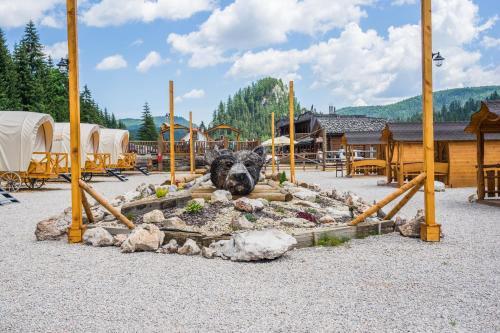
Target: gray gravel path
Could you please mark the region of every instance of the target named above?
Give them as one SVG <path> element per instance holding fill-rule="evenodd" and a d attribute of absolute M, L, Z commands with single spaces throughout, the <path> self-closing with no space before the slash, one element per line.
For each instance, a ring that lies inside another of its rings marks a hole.
<path fill-rule="evenodd" d="M 394 234 L 350 241 L 346 246 L 297 250 L 276 261 L 264 263 L 244 264 L 175 255 L 162 255 L 150 253 L 122 254 L 115 248 L 95 248 L 58 242 L 36 242 L 33 233 L 36 222 L 49 215 L 58 213 L 69 204 L 69 185 L 61 184 L 50 185 L 50 191 L 19 193 L 22 204 L 0 207 L 0 332 L 236 332 L 500 332 L 500 247 L 500 209 L 467 203 L 467 197 L 474 189 L 449 190 L 437 194 L 437 215 L 446 236 L 440 244 L 428 244 Z M 317 183 L 326 188 L 350 189 L 369 200 L 377 199 L 393 189 L 375 186 L 376 178 L 340 179 L 329 173 L 298 173 L 299 178 Z M 132 188 L 141 182 L 165 179 L 165 175 L 133 176 L 127 184 L 109 179 L 93 184 L 104 195 L 111 197 Z M 404 211 L 411 216 L 422 202 L 420 193 Z"/>

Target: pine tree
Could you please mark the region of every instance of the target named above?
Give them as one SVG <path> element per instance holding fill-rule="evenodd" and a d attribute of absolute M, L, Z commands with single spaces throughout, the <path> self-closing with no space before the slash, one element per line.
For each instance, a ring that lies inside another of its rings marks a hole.
<path fill-rule="evenodd" d="M 0 29 L 0 110 L 15 110 L 18 108 L 19 102 L 17 97 L 17 93 L 15 88 L 16 84 L 16 74 L 14 70 L 12 59 L 9 51 L 7 45 L 4 35 L 3 31 L 4 30 Z"/>
<path fill-rule="evenodd" d="M 140 127 L 138 133 L 139 140 L 146 141 L 153 141 L 157 139 L 158 133 L 155 125 L 154 120 L 151 114 L 149 104 L 146 102 L 143 107 L 142 118 L 142 122 Z"/>

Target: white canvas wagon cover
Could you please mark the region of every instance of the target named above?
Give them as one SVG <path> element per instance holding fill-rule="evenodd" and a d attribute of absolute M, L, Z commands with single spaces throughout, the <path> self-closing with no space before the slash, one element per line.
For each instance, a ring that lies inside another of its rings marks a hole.
<path fill-rule="evenodd" d="M 98 153 L 99 145 L 100 127 L 95 124 L 80 123 L 80 136 L 81 158 L 81 167 L 85 167 L 85 162 L 87 158 L 87 153 Z M 54 129 L 53 144 L 52 151 L 58 153 L 67 153 L 70 160 L 70 123 L 56 123 Z M 70 165 L 72 161 L 68 161 L 68 165 Z"/>
<path fill-rule="evenodd" d="M 47 114 L 33 112 L 15 111 L 0 111 L 0 171 L 27 171 L 34 152 L 51 152 L 54 123 L 53 118 Z"/>
<path fill-rule="evenodd" d="M 116 164 L 121 155 L 128 151 L 129 135 L 129 131 L 125 130 L 117 129 L 110 129 L 102 128 L 100 131 L 100 140 L 99 151 L 102 153 L 109 153 L 111 157 L 111 163 Z"/>

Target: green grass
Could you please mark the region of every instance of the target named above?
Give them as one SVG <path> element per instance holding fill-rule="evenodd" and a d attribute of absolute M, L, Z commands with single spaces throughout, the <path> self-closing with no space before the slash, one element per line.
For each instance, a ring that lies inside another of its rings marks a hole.
<path fill-rule="evenodd" d="M 195 214 L 200 213 L 203 209 L 203 207 L 199 202 L 192 200 L 188 202 L 185 208 L 185 211 L 190 214 Z"/>
<path fill-rule="evenodd" d="M 347 237 L 323 236 L 322 236 L 318 241 L 316 245 L 319 246 L 327 246 L 332 247 L 339 246 L 349 241 L 351 239 Z"/>
<path fill-rule="evenodd" d="M 284 208 L 282 207 L 275 207 L 274 210 L 279 213 L 284 214 L 285 212 Z"/>
<path fill-rule="evenodd" d="M 156 194 L 157 198 L 162 198 L 166 196 L 168 194 L 169 190 L 168 188 L 161 188 L 161 187 L 156 189 Z"/>
<path fill-rule="evenodd" d="M 244 216 L 247 220 L 251 222 L 255 222 L 257 219 L 253 214 L 249 213 L 245 213 Z"/>
<path fill-rule="evenodd" d="M 312 214 L 316 214 L 317 212 L 317 210 L 313 208 L 307 208 L 306 211 L 307 213 Z"/>

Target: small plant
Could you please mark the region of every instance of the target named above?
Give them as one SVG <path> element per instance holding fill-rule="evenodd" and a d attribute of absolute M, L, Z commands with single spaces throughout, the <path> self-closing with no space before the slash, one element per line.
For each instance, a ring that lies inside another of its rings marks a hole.
<path fill-rule="evenodd" d="M 306 219 L 307 220 L 311 222 L 317 223 L 317 220 L 315 216 L 314 215 L 307 212 L 298 212 L 296 216 L 298 218 Z"/>
<path fill-rule="evenodd" d="M 135 217 L 134 215 L 130 213 L 127 213 L 124 215 L 128 220 L 133 221 Z"/>
<path fill-rule="evenodd" d="M 453 328 L 454 327 L 457 325 L 457 322 L 454 320 L 450 320 L 450 324 Z"/>
<path fill-rule="evenodd" d="M 317 210 L 313 208 L 310 207 L 306 209 L 306 212 L 312 214 L 316 214 L 317 212 Z"/>
<path fill-rule="evenodd" d="M 339 246 L 349 241 L 351 239 L 347 237 L 343 237 L 327 236 L 325 235 L 320 238 L 317 243 L 318 246 L 333 246 L 331 247 Z"/>
<path fill-rule="evenodd" d="M 185 211 L 190 214 L 195 214 L 200 213 L 203 209 L 203 207 L 199 202 L 192 200 L 188 202 L 185 208 Z"/>
<path fill-rule="evenodd" d="M 282 207 L 275 207 L 275 211 L 279 213 L 284 214 L 285 212 L 284 208 Z"/>
<path fill-rule="evenodd" d="M 284 182 L 288 180 L 286 176 L 286 174 L 284 171 L 281 173 L 279 173 L 279 183 L 281 186 Z"/>
<path fill-rule="evenodd" d="M 256 221 L 257 219 L 253 214 L 249 213 L 245 213 L 244 216 L 248 221 L 252 222 L 252 223 Z"/>
<path fill-rule="evenodd" d="M 164 188 L 160 187 L 156 189 L 156 194 L 157 198 L 162 198 L 166 196 L 169 192 L 169 189 L 168 188 Z"/>

